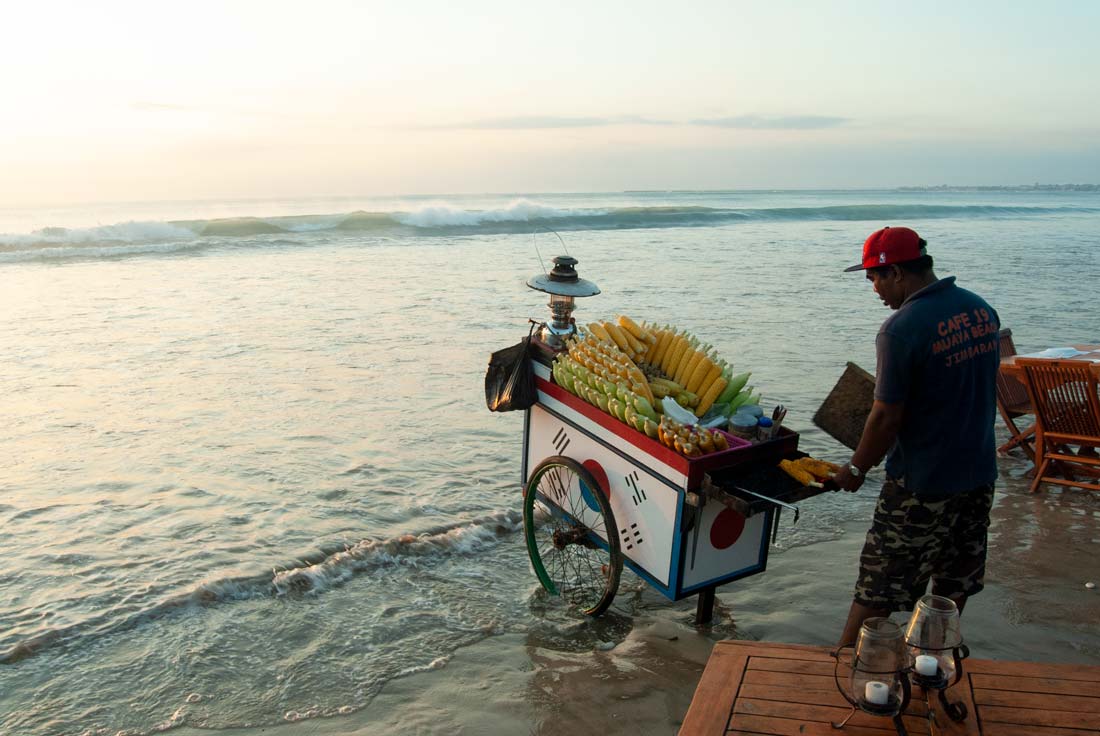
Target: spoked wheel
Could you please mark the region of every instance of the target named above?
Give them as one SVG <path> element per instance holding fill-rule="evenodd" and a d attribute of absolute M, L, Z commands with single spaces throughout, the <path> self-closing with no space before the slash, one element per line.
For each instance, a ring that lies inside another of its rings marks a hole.
<path fill-rule="evenodd" d="M 623 563 L 618 533 L 609 501 L 590 472 L 579 463 L 562 455 L 545 459 L 535 468 L 524 490 L 523 518 L 526 542 L 531 562 L 542 585 L 551 595 L 560 595 L 590 616 L 600 615 L 610 606 L 619 584 Z M 540 507 L 548 512 L 535 517 Z"/>

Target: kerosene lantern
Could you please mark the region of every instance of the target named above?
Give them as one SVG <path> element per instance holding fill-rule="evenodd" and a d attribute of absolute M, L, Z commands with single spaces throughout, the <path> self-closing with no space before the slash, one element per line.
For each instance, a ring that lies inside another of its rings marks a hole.
<path fill-rule="evenodd" d="M 577 275 L 576 268 L 578 261 L 570 256 L 558 256 L 553 259 L 554 267 L 550 272 L 535 275 L 526 282 L 529 287 L 550 294 L 549 306 L 552 316 L 550 321 L 541 328 L 538 336 L 547 345 L 555 349 L 562 349 L 568 336 L 576 333 L 576 327 L 572 320 L 572 314 L 575 308 L 575 298 L 599 295 L 600 289 L 592 282 L 581 278 Z"/>
<path fill-rule="evenodd" d="M 962 678 L 962 660 L 969 656 L 969 651 L 962 639 L 959 611 L 954 601 L 945 597 L 934 595 L 925 595 L 919 600 L 910 620 L 905 637 L 911 663 L 913 682 L 927 692 L 938 691 L 941 704 L 949 717 L 956 721 L 963 721 L 967 715 L 966 706 L 960 703 L 948 703 L 945 691 Z"/>
<path fill-rule="evenodd" d="M 846 685 L 841 681 L 840 670 L 842 651 L 853 647 L 844 647 L 833 654 L 838 659 L 834 677 L 840 694 L 852 705 L 852 712 L 841 722 L 832 724 L 834 728 L 842 729 L 858 710 L 875 716 L 892 718 L 897 732 L 902 736 L 907 733 L 901 718 L 910 701 L 911 695 L 908 661 L 903 631 L 900 626 L 886 617 L 868 618 L 861 627 L 852 653 L 851 672 Z"/>

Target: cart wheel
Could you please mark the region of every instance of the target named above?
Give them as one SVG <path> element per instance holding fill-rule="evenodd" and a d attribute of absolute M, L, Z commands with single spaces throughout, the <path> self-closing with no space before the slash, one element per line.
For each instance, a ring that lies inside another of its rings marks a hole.
<path fill-rule="evenodd" d="M 563 455 L 546 459 L 535 468 L 524 490 L 523 521 L 528 552 L 535 571 L 543 587 L 552 595 L 560 595 L 592 616 L 600 615 L 611 605 L 619 583 L 623 562 L 617 529 L 609 501 L 590 472 L 579 463 Z M 536 503 L 547 509 L 547 518 L 536 519 Z"/>

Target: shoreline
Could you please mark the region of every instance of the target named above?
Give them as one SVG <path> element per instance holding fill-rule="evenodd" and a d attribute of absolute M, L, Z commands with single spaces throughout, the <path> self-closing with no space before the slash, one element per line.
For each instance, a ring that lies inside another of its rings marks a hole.
<path fill-rule="evenodd" d="M 267 726 L 219 731 L 227 736 L 297 736 L 390 733 L 555 734 L 563 724 L 603 733 L 676 734 L 715 642 L 723 638 L 824 645 L 834 644 L 850 602 L 850 586 L 835 586 L 837 564 L 850 568 L 852 580 L 869 519 L 851 518 L 834 539 L 773 551 L 767 572 L 718 589 L 714 624 L 698 631 L 693 625 L 695 599 L 671 603 L 647 588 L 640 593 L 647 602 L 620 643 L 603 642 L 583 652 L 549 648 L 535 634 L 512 633 L 491 637 L 457 651 L 444 666 L 393 681 L 364 708 L 348 715 Z M 963 618 L 963 634 L 975 657 L 1005 660 L 1100 664 L 1100 593 L 1086 588 L 1099 544 L 1100 496 L 1052 491 L 1029 494 L 1023 476 L 1024 462 L 1004 459 L 994 508 L 986 589 L 970 603 Z M 210 731 L 185 727 L 176 730 L 180 736 L 201 736 Z"/>

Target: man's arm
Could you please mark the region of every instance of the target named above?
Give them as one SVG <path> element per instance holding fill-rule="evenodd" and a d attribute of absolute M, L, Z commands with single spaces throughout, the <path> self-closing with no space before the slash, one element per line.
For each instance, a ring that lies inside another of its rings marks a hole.
<path fill-rule="evenodd" d="M 865 473 L 879 463 L 894 444 L 900 431 L 905 403 L 886 403 L 875 399 L 867 420 L 858 446 L 850 461 L 862 472 L 857 476 L 851 473 L 847 465 L 843 465 L 834 478 L 834 482 L 842 489 L 855 492 L 865 480 Z"/>

